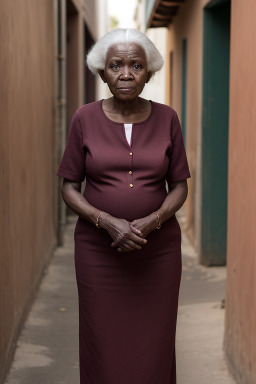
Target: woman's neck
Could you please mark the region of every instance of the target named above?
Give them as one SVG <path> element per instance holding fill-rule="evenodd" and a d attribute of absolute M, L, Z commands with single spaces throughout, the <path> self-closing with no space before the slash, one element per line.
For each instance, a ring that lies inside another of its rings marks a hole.
<path fill-rule="evenodd" d="M 149 115 L 151 110 L 151 106 L 150 102 L 142 98 L 138 98 L 134 100 L 124 101 L 112 97 L 103 101 L 103 109 L 105 113 L 110 119 L 118 122 L 122 122 L 126 123 L 144 121 Z"/>
<path fill-rule="evenodd" d="M 112 109 L 113 113 L 115 113 L 120 114 L 124 116 L 128 116 L 133 114 L 140 113 L 142 109 L 142 104 L 139 98 L 137 98 L 134 100 L 125 101 L 119 100 L 113 97 L 113 98 L 109 99 L 112 101 Z"/>

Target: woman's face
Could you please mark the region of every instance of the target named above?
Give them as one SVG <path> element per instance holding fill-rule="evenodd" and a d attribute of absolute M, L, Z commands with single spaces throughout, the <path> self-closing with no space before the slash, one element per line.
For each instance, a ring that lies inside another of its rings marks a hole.
<path fill-rule="evenodd" d="M 110 47 L 107 53 L 106 60 L 105 70 L 100 72 L 100 75 L 103 81 L 107 83 L 112 94 L 119 100 L 128 101 L 136 99 L 142 91 L 145 84 L 149 81 L 151 74 L 147 72 L 146 56 L 144 50 L 138 45 L 134 43 L 119 43 Z"/>

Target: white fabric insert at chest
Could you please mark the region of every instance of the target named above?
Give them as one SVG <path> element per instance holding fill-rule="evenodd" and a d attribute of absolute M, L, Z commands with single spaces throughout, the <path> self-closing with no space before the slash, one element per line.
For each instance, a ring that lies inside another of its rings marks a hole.
<path fill-rule="evenodd" d="M 124 124 L 126 138 L 128 143 L 130 144 L 128 145 L 131 145 L 131 141 L 132 129 L 133 124 Z"/>

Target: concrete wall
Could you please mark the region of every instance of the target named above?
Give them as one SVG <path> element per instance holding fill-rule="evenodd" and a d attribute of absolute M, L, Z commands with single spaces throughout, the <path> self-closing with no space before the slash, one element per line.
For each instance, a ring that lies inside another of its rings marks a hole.
<path fill-rule="evenodd" d="M 98 24 L 99 18 L 98 16 L 101 11 L 100 8 L 100 4 L 103 0 L 64 0 L 71 3 L 72 1 L 72 4 L 76 9 L 84 20 L 90 31 L 94 40 L 96 40 L 98 36 L 98 32 L 99 26 Z"/>
<path fill-rule="evenodd" d="M 75 111 L 78 107 L 85 103 L 91 102 L 99 99 L 108 97 L 108 89 L 99 76 L 93 76 L 86 66 L 85 62 L 87 53 L 94 42 L 107 33 L 108 29 L 107 4 L 106 0 L 67 0 L 67 33 L 68 37 L 67 48 L 67 123 L 68 127 Z"/>
<path fill-rule="evenodd" d="M 134 17 L 136 28 L 145 33 L 148 37 L 156 46 L 163 58 L 165 58 L 166 49 L 167 29 L 165 28 L 150 28 L 146 30 L 146 0 L 137 0 Z M 141 96 L 146 99 L 152 100 L 156 102 L 163 103 L 165 104 L 166 82 L 165 65 L 161 70 L 156 73 L 150 80 L 148 84 L 146 84 Z"/>
<path fill-rule="evenodd" d="M 110 22 L 108 13 L 107 12 L 107 2 L 104 0 L 98 0 L 97 3 L 97 19 L 98 31 L 97 40 L 107 33 L 109 31 L 110 25 L 109 27 Z M 100 76 L 96 76 L 96 100 L 97 100 L 110 97 L 110 94 L 107 85 L 101 80 Z"/>
<path fill-rule="evenodd" d="M 166 102 L 176 110 L 182 121 L 182 39 L 187 38 L 187 86 L 186 103 L 187 109 L 186 122 L 187 120 L 186 129 L 187 133 L 186 142 L 186 149 L 192 178 L 188 180 L 189 186 L 189 195 L 186 204 L 186 229 L 191 241 L 199 252 L 200 238 L 201 190 L 200 186 L 201 180 L 200 158 L 201 154 L 201 127 L 202 105 L 202 43 L 203 33 L 202 0 L 186 0 L 185 4 L 181 7 L 169 28 L 167 43 L 166 66 Z M 171 52 L 173 52 L 172 69 L 170 59 Z"/>
<path fill-rule="evenodd" d="M 161 103 L 165 103 L 166 84 L 165 75 L 165 68 L 163 68 L 154 75 L 146 85 L 141 95 L 141 97 Z M 166 47 L 166 39 L 167 35 L 166 28 L 151 28 L 146 31 L 146 33 L 150 40 L 154 42 L 162 56 L 165 57 Z"/>
<path fill-rule="evenodd" d="M 240 383 L 252 384 L 256 382 L 256 256 L 256 238 L 255 234 L 256 226 L 256 147 L 256 48 L 255 44 L 256 26 L 255 22 L 256 4 L 254 0 L 249 0 L 245 2 L 241 0 L 233 0 L 231 14 L 231 62 L 230 85 L 229 170 L 228 215 L 228 248 L 227 271 L 227 288 L 225 348 L 229 361 Z"/>
<path fill-rule="evenodd" d="M 54 206 L 54 190 L 53 149 L 54 141 L 53 118 L 54 81 L 53 14 L 53 0 L 36 1 L 32 0 L 20 1 L 9 0 L 0 2 L 1 26 L 0 85 L 1 93 L 0 116 L 0 164 L 1 176 L 0 199 L 0 242 L 1 246 L 0 271 L 0 382 L 8 366 L 8 360 L 11 356 L 16 338 L 24 315 L 33 297 L 34 292 L 44 268 L 47 264 L 56 241 L 56 218 Z"/>

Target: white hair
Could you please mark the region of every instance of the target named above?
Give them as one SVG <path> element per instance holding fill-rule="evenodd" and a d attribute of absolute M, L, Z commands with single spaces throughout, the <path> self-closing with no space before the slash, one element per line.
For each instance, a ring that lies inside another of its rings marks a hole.
<path fill-rule="evenodd" d="M 97 74 L 99 70 L 105 70 L 106 55 L 110 47 L 118 43 L 135 43 L 142 47 L 145 52 L 147 64 L 147 70 L 153 74 L 161 69 L 164 63 L 164 61 L 158 50 L 151 40 L 143 33 L 138 30 L 134 29 L 123 29 L 119 28 L 109 32 L 100 39 L 90 50 L 87 56 L 87 64 L 92 73 Z"/>

